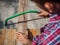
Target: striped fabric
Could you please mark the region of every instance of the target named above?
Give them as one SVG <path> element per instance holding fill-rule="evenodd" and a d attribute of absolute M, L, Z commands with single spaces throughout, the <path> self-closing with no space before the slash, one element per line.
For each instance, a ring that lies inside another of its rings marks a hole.
<path fill-rule="evenodd" d="M 46 26 L 45 24 L 44 32 L 42 32 L 42 34 L 35 37 L 33 39 L 32 45 L 60 45 L 60 15 L 55 14 L 50 16 L 50 20 L 48 24 Z"/>

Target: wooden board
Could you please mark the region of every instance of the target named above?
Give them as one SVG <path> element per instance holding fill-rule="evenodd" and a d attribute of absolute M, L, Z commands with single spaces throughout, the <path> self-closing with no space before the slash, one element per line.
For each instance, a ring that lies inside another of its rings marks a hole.
<path fill-rule="evenodd" d="M 0 30 L 0 45 L 4 45 L 4 42 L 6 30 Z"/>
<path fill-rule="evenodd" d="M 16 31 L 15 29 L 8 29 L 6 30 L 0 30 L 1 31 L 0 34 L 1 32 L 0 37 L 0 45 L 16 45 L 15 37 Z"/>
<path fill-rule="evenodd" d="M 30 31 L 34 37 L 35 36 L 38 35 L 38 30 L 36 29 L 30 29 Z"/>
<path fill-rule="evenodd" d="M 15 39 L 16 37 L 15 33 L 16 35 L 16 29 L 8 29 L 4 30 L 6 29 L 1 29 L 0 32 L 0 45 L 18 45 L 15 43 L 17 43 Z M 39 30 L 36 29 L 30 29 L 30 31 L 34 37 L 35 36 L 37 35 L 37 31 Z M 29 41 L 28 44 L 29 45 L 32 43 Z M 21 44 L 20 43 L 20 45 L 21 45 Z"/>

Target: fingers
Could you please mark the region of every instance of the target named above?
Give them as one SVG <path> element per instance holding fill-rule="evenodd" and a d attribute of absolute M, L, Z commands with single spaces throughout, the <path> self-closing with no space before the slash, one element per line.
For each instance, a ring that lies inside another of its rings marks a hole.
<path fill-rule="evenodd" d="M 27 36 L 23 33 L 20 32 L 16 33 L 16 38 L 20 40 L 24 40 L 26 37 Z"/>
<path fill-rule="evenodd" d="M 23 33 L 18 32 L 17 34 L 16 32 L 17 38 L 23 38 Z"/>
<path fill-rule="evenodd" d="M 24 37 L 19 31 L 16 35 L 17 41 L 18 39 L 21 43 L 22 42 L 24 41 Z"/>
<path fill-rule="evenodd" d="M 39 14 L 38 15 L 38 16 L 43 17 L 45 16 L 43 15 L 45 14 L 41 13 Z"/>
<path fill-rule="evenodd" d="M 26 36 L 20 32 L 17 32 L 16 35 L 16 40 L 17 40 L 23 43 L 27 43 L 27 39 L 23 36 Z"/>
<path fill-rule="evenodd" d="M 38 15 L 38 16 L 43 17 L 45 17 L 49 15 L 49 13 L 41 9 L 41 13 L 39 14 Z"/>

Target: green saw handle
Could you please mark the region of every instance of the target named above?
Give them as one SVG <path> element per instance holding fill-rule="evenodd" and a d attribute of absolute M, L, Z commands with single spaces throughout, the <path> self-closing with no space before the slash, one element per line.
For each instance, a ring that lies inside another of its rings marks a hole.
<path fill-rule="evenodd" d="M 22 12 L 18 14 L 16 14 L 7 18 L 6 19 L 4 25 L 5 23 L 5 27 L 7 25 L 7 21 L 13 18 L 23 15 L 29 13 L 41 13 L 39 11 L 35 10 L 27 10 L 29 11 Z"/>

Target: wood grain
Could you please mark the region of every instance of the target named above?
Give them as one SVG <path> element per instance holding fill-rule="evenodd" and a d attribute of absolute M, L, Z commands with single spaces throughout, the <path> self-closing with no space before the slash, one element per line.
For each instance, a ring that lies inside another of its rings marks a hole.
<path fill-rule="evenodd" d="M 5 29 L 1 30 L 0 31 L 1 31 L 0 38 L 0 45 L 16 45 L 15 37 L 17 37 L 15 35 L 16 33 L 16 29 L 9 29 L 3 30 Z"/>

